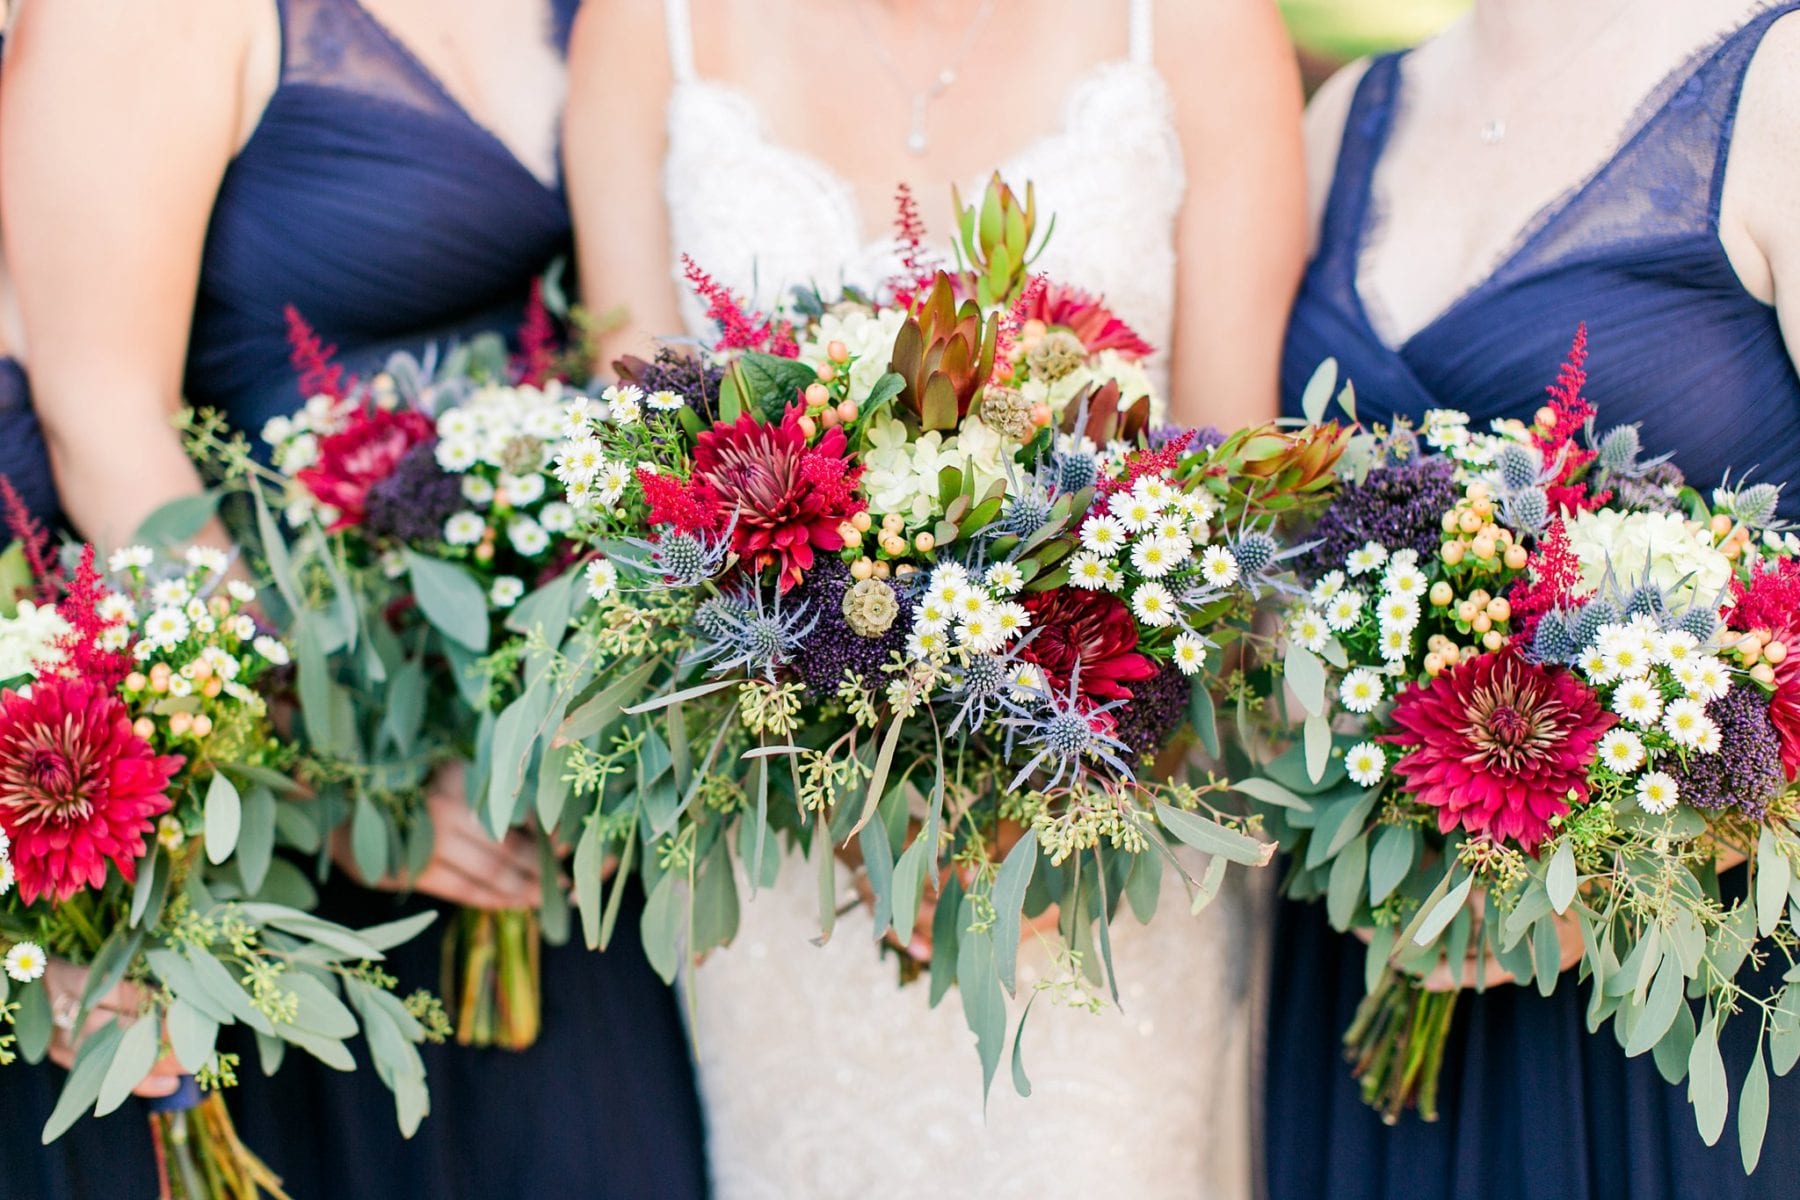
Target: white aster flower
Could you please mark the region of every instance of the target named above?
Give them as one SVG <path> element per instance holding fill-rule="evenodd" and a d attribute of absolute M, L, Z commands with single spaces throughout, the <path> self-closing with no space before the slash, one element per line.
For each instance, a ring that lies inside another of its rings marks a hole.
<path fill-rule="evenodd" d="M 1695 749 L 1701 754 L 1717 754 L 1722 747 L 1722 732 L 1715 721 L 1708 717 L 1696 740 Z"/>
<path fill-rule="evenodd" d="M 1379 633 L 1379 652 L 1384 660 L 1390 662 L 1400 662 L 1407 658 L 1411 652 L 1412 644 L 1412 636 L 1410 631 L 1383 627 Z"/>
<path fill-rule="evenodd" d="M 1696 699 L 1683 697 L 1668 704 L 1661 721 L 1662 728 L 1679 746 L 1690 749 L 1697 748 L 1711 722 L 1702 703 Z"/>
<path fill-rule="evenodd" d="M 945 633 L 940 630 L 931 630 L 915 628 L 909 636 L 907 644 L 907 657 L 914 659 L 928 659 L 939 658 L 949 650 L 949 644 Z"/>
<path fill-rule="evenodd" d="M 1672 669 L 1676 678 L 1690 696 L 1704 703 L 1719 699 L 1730 690 L 1730 674 L 1723 661 L 1714 655 L 1704 654 L 1678 664 Z"/>
<path fill-rule="evenodd" d="M 978 612 L 970 615 L 956 627 L 956 635 L 958 644 L 976 653 L 991 653 L 999 649 L 1006 640 L 996 612 Z"/>
<path fill-rule="evenodd" d="M 1594 684 L 1604 685 L 1613 682 L 1618 677 L 1611 670 L 1597 648 L 1592 647 L 1584 651 L 1578 661 L 1578 667 Z"/>
<path fill-rule="evenodd" d="M 574 509 L 568 504 L 561 502 L 552 502 L 543 506 L 538 515 L 538 520 L 545 530 L 554 534 L 568 533 L 574 527 L 576 520 Z"/>
<path fill-rule="evenodd" d="M 256 637 L 252 644 L 255 651 L 270 663 L 280 667 L 290 662 L 290 654 L 285 644 L 276 638 L 266 635 Z"/>
<path fill-rule="evenodd" d="M 1073 586 L 1086 590 L 1098 590 L 1106 586 L 1107 576 L 1107 566 L 1101 558 L 1091 552 L 1083 552 L 1075 555 L 1069 560 L 1070 581 Z"/>
<path fill-rule="evenodd" d="M 476 418 L 467 408 L 450 408 L 436 418 L 435 429 L 439 439 L 473 439 L 478 432 Z"/>
<path fill-rule="evenodd" d="M 1599 632 L 1597 647 L 1607 670 L 1616 678 L 1633 679 L 1646 675 L 1653 665 L 1652 655 L 1647 652 L 1641 635 L 1636 630 L 1615 626 L 1603 626 Z"/>
<path fill-rule="evenodd" d="M 1025 580 L 1022 572 L 1014 563 L 998 562 L 991 565 L 986 572 L 984 580 L 987 586 L 995 592 L 1001 594 L 1013 594 L 1023 587 Z"/>
<path fill-rule="evenodd" d="M 1184 633 L 1177 636 L 1172 645 L 1172 655 L 1174 663 L 1183 675 L 1192 676 L 1200 672 L 1206 663 L 1207 645 L 1205 641 L 1193 633 Z"/>
<path fill-rule="evenodd" d="M 1105 515 L 1088 518 L 1081 528 L 1081 543 L 1083 547 L 1097 555 L 1110 556 L 1117 553 L 1126 544 L 1127 534 L 1125 527 L 1117 517 Z"/>
<path fill-rule="evenodd" d="M 499 491 L 507 503 L 514 507 L 523 507 L 534 503 L 544 495 L 546 487 L 543 475 L 534 473 L 520 476 L 507 474 L 501 476 Z"/>
<path fill-rule="evenodd" d="M 993 602 L 985 590 L 976 586 L 965 584 L 957 589 L 951 603 L 953 614 L 962 619 L 991 613 Z"/>
<path fill-rule="evenodd" d="M 1361 619 L 1364 597 L 1357 589 L 1346 588 L 1332 597 L 1325 607 L 1324 618 L 1329 628 L 1336 632 L 1345 632 L 1355 627 Z"/>
<path fill-rule="evenodd" d="M 191 599 L 185 606 L 185 612 L 191 621 L 199 622 L 208 618 L 208 610 L 206 604 L 198 599 Z"/>
<path fill-rule="evenodd" d="M 1138 573 L 1147 578 L 1163 578 L 1186 558 L 1186 553 L 1177 554 L 1180 544 L 1158 537 L 1149 537 L 1138 541 L 1131 552 L 1131 563 Z M 1235 572 L 1236 565 L 1234 560 L 1231 565 Z"/>
<path fill-rule="evenodd" d="M 1420 605 L 1416 595 L 1405 592 L 1394 592 L 1382 595 L 1376 604 L 1380 627 L 1383 631 L 1396 630 L 1402 633 L 1408 633 L 1418 625 L 1420 618 Z"/>
<path fill-rule="evenodd" d="M 1386 764 L 1385 753 L 1376 743 L 1365 741 L 1352 747 L 1347 753 L 1345 759 L 1346 771 L 1352 781 L 1363 787 L 1371 787 L 1379 783 L 1385 774 Z"/>
<path fill-rule="evenodd" d="M 101 649 L 112 652 L 122 652 L 130 646 L 132 636 L 128 627 L 120 623 L 106 626 L 99 636 L 98 641 Z"/>
<path fill-rule="evenodd" d="M 596 438 L 584 437 L 564 442 L 557 450 L 554 461 L 554 472 L 557 478 L 567 486 L 578 481 L 592 482 L 605 470 L 608 464 L 602 444 Z"/>
<path fill-rule="evenodd" d="M 104 596 L 97 606 L 97 612 L 103 621 L 110 623 L 130 623 L 136 619 L 136 607 L 130 598 L 123 594 L 114 592 Z M 24 605 L 31 602 L 21 602 L 21 612 Z"/>
<path fill-rule="evenodd" d="M 1215 587 L 1228 587 L 1236 583 L 1240 576 L 1240 569 L 1236 559 L 1225 547 L 1215 545 L 1207 547 L 1202 556 L 1200 566 L 1201 576 L 1206 583 Z"/>
<path fill-rule="evenodd" d="M 1386 561 L 1388 556 L 1387 548 L 1371 540 L 1350 554 L 1346 564 L 1350 576 L 1358 576 L 1378 570 Z"/>
<path fill-rule="evenodd" d="M 685 398 L 676 392 L 666 389 L 662 389 L 649 393 L 645 398 L 646 405 L 653 410 L 666 412 L 677 410 L 685 406 L 686 402 Z"/>
<path fill-rule="evenodd" d="M 1651 771 L 1641 777 L 1636 788 L 1636 798 L 1642 810 L 1653 815 L 1661 815 L 1670 811 L 1679 799 L 1680 792 L 1677 782 L 1667 773 L 1660 771 Z"/>
<path fill-rule="evenodd" d="M 1314 608 L 1306 608 L 1299 613 L 1290 624 L 1290 636 L 1295 642 L 1314 654 L 1323 652 L 1329 640 L 1329 632 L 1323 616 Z"/>
<path fill-rule="evenodd" d="M 571 439 L 581 439 L 590 435 L 592 423 L 595 417 L 594 403 L 589 397 L 577 395 L 563 409 L 561 415 L 561 432 L 564 437 Z"/>
<path fill-rule="evenodd" d="M 1699 655 L 1699 640 L 1691 633 L 1684 630 L 1677 629 L 1658 634 L 1656 653 L 1657 661 L 1673 667 L 1682 662 L 1691 660 Z"/>
<path fill-rule="evenodd" d="M 1153 627 L 1165 627 L 1173 623 L 1176 607 L 1175 599 L 1167 587 L 1157 582 L 1147 582 L 1140 585 L 1131 596 L 1131 606 L 1134 613 L 1143 624 Z"/>
<path fill-rule="evenodd" d="M 16 881 L 16 874 L 13 862 L 8 858 L 0 858 L 0 896 L 4 896 L 10 892 Z"/>
<path fill-rule="evenodd" d="M 1031 614 L 1022 604 L 1008 601 L 996 605 L 993 610 L 993 619 L 1002 636 L 1003 642 L 1012 639 L 1031 625 Z"/>
<path fill-rule="evenodd" d="M 1391 561 L 1383 577 L 1383 586 L 1389 592 L 1407 595 L 1415 598 L 1424 595 L 1429 586 L 1424 572 L 1415 564 L 1402 564 L 1397 554 Z"/>
<path fill-rule="evenodd" d="M 179 674 L 170 677 L 168 684 L 168 695 L 173 698 L 185 698 L 193 693 L 193 685 L 189 678 Z"/>
<path fill-rule="evenodd" d="M 255 620 L 247 614 L 240 613 L 231 618 L 227 628 L 231 634 L 241 641 L 248 641 L 256 636 L 257 628 Z"/>
<path fill-rule="evenodd" d="M 476 464 L 480 457 L 476 442 L 471 438 L 452 438 L 439 440 L 433 454 L 440 467 L 448 473 L 459 474 L 467 471 Z"/>
<path fill-rule="evenodd" d="M 41 978 L 47 966 L 47 958 L 42 948 L 33 942 L 22 941 L 13 945 L 4 956 L 4 968 L 9 978 L 19 983 L 29 983 Z"/>
<path fill-rule="evenodd" d="M 489 599 L 493 607 L 504 609 L 513 607 L 524 594 L 525 586 L 521 579 L 511 576 L 502 576 L 495 579 L 490 588 Z"/>
<path fill-rule="evenodd" d="M 1345 583 L 1345 576 L 1342 571 L 1334 569 L 1328 572 L 1317 581 L 1309 593 L 1313 604 L 1317 606 L 1324 606 L 1341 591 Z"/>
<path fill-rule="evenodd" d="M 201 545 L 191 545 L 185 552 L 186 561 L 193 567 L 216 574 L 224 573 L 229 564 L 229 558 L 225 551 L 213 546 Z"/>
<path fill-rule="evenodd" d="M 1115 497 L 1111 504 L 1112 514 L 1125 529 L 1133 533 L 1142 532 L 1154 524 L 1161 515 L 1162 507 L 1144 496 L 1134 495 Z"/>
<path fill-rule="evenodd" d="M 496 489 L 492 481 L 482 475 L 476 474 L 463 475 L 461 482 L 461 494 L 466 501 L 478 507 L 484 507 L 492 502 L 496 494 Z"/>
<path fill-rule="evenodd" d="M 541 525 L 531 518 L 519 517 L 510 522 L 507 528 L 508 540 L 517 552 L 527 557 L 532 557 L 542 553 L 549 547 L 550 538 Z"/>
<path fill-rule="evenodd" d="M 1149 501 L 1160 509 L 1165 509 L 1174 501 L 1176 494 L 1167 481 L 1159 475 L 1142 475 L 1135 481 L 1132 490 L 1133 495 Z"/>
<path fill-rule="evenodd" d="M 182 578 L 173 578 L 160 581 L 150 588 L 150 597 L 152 604 L 161 607 L 184 607 L 192 597 L 192 591 L 186 579 Z"/>
<path fill-rule="evenodd" d="M 1607 733 L 1598 746 L 1599 761 L 1618 774 L 1625 775 L 1632 773 L 1644 762 L 1646 754 L 1642 739 L 1629 729 L 1615 728 Z"/>
<path fill-rule="evenodd" d="M 1216 503 L 1211 495 L 1203 491 L 1189 491 L 1181 494 L 1175 502 L 1180 511 L 1192 521 L 1208 522 L 1215 516 L 1218 510 Z"/>
<path fill-rule="evenodd" d="M 177 644 L 188 636 L 192 626 L 186 615 L 178 608 L 170 606 L 156 609 L 145 622 L 143 633 L 145 638 L 156 645 L 166 648 Z"/>
<path fill-rule="evenodd" d="M 948 628 L 952 615 L 950 603 L 935 595 L 927 595 L 920 600 L 915 610 L 914 627 L 942 631 Z"/>
<path fill-rule="evenodd" d="M 1371 668 L 1359 667 L 1349 672 L 1342 681 L 1339 689 L 1341 702 L 1351 713 L 1364 714 L 1371 712 L 1381 701 L 1384 695 L 1384 686 L 1381 676 Z"/>
<path fill-rule="evenodd" d="M 618 585 L 618 574 L 616 566 L 608 559 L 596 559 L 588 564 L 585 573 L 587 591 L 592 598 L 601 599 L 613 593 Z"/>
<path fill-rule="evenodd" d="M 1103 562 L 1104 578 L 1104 586 L 1107 591 L 1115 593 L 1119 592 L 1123 589 L 1125 582 L 1124 573 L 1111 561 Z"/>
<path fill-rule="evenodd" d="M 1617 714 L 1626 720 L 1641 727 L 1648 727 L 1656 723 L 1663 713 L 1663 700 L 1659 689 L 1649 680 L 1640 678 L 1627 681 L 1619 686 L 1614 694 L 1612 707 Z"/>
<path fill-rule="evenodd" d="M 229 596 L 240 603 L 247 604 L 255 602 L 258 594 L 256 589 L 251 585 L 241 580 L 234 579 L 227 582 L 226 589 Z"/>
<path fill-rule="evenodd" d="M 607 402 L 609 419 L 616 425 L 631 425 L 640 418 L 643 392 L 634 385 L 616 385 L 605 389 L 601 397 Z"/>
<path fill-rule="evenodd" d="M 609 462 L 603 465 L 596 482 L 596 494 L 601 504 L 609 506 L 618 503 L 635 477 L 630 465 L 620 462 Z"/>
<path fill-rule="evenodd" d="M 1404 547 L 1392 552 L 1388 561 L 1390 570 L 1417 567 L 1419 560 L 1419 551 L 1409 547 Z"/>
<path fill-rule="evenodd" d="M 487 529 L 486 523 L 480 515 L 470 511 L 464 511 L 453 514 L 446 521 L 444 531 L 444 540 L 451 545 L 459 546 L 473 545 L 481 541 Z"/>

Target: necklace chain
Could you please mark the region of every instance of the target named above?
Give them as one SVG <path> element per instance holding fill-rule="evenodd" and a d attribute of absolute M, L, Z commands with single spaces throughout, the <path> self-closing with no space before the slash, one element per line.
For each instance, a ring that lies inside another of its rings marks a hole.
<path fill-rule="evenodd" d="M 1511 90 L 1513 101 L 1522 96 L 1525 100 L 1525 111 L 1529 114 L 1531 98 L 1541 95 L 1540 85 L 1562 72 L 1577 61 L 1616 25 L 1625 14 L 1635 6 L 1634 0 L 1622 0 L 1603 24 L 1590 34 L 1573 40 L 1573 46 L 1569 53 L 1557 56 L 1548 66 L 1531 73 L 1522 84 Z M 1477 136 L 1483 145 L 1498 146 L 1504 142 L 1509 131 L 1508 108 L 1492 112 L 1481 126 Z"/>
<path fill-rule="evenodd" d="M 911 112 L 906 148 L 914 156 L 923 156 L 929 149 L 927 117 L 930 105 L 957 82 L 961 68 L 992 16 L 995 0 L 982 0 L 968 25 L 952 57 L 934 73 L 929 83 L 922 89 L 915 89 L 870 20 L 864 6 L 866 0 L 857 0 L 854 10 L 869 42 L 872 55 L 905 98 Z"/>

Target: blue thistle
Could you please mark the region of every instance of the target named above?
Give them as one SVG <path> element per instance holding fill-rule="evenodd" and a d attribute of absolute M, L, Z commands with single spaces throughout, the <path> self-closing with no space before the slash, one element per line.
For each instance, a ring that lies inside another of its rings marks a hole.
<path fill-rule="evenodd" d="M 1542 454 L 1533 447 L 1523 443 L 1509 441 L 1500 448 L 1496 462 L 1496 470 L 1499 478 L 1500 488 L 1503 493 L 1514 493 L 1538 485 L 1543 467 Z"/>
<path fill-rule="evenodd" d="M 1553 611 L 1544 614 L 1540 619 L 1535 632 L 1532 647 L 1532 656 L 1536 661 L 1546 664 L 1568 664 L 1578 657 L 1579 647 L 1571 632 L 1565 616 L 1559 612 Z"/>
<path fill-rule="evenodd" d="M 1690 634 L 1703 644 L 1710 642 L 1718 634 L 1720 623 L 1716 610 L 1697 604 L 1678 618 L 1675 624 L 1677 628 Z"/>
<path fill-rule="evenodd" d="M 1079 669 L 1077 665 L 1066 693 L 1044 691 L 1035 707 L 1028 708 L 1005 696 L 1001 700 L 1008 713 L 999 723 L 1006 727 L 1005 754 L 1010 759 L 1016 742 L 1035 752 L 1008 785 L 1008 790 L 1020 789 L 1040 767 L 1052 772 L 1041 788 L 1054 788 L 1066 778 L 1073 783 L 1086 761 L 1095 760 L 1125 779 L 1132 775 L 1125 761 L 1131 750 L 1120 739 L 1096 726 L 1095 718 L 1123 707 L 1128 701 L 1121 699 L 1090 708 L 1079 692 Z"/>
<path fill-rule="evenodd" d="M 1502 499 L 1502 510 L 1509 524 L 1523 532 L 1535 532 L 1543 528 L 1549 518 L 1549 504 L 1547 495 L 1541 487 L 1532 485 L 1505 494 Z"/>
<path fill-rule="evenodd" d="M 817 623 L 806 603 L 784 610 L 782 596 L 777 591 L 771 604 L 760 589 L 752 584 L 729 596 L 708 602 L 696 616 L 695 627 L 705 640 L 697 641 L 688 658 L 693 663 L 711 663 L 710 673 L 717 675 L 740 669 L 774 679 L 778 668 L 785 665 Z"/>
<path fill-rule="evenodd" d="M 1602 626 L 1619 623 L 1620 617 L 1619 611 L 1610 601 L 1603 598 L 1594 598 L 1581 608 L 1570 632 L 1577 654 L 1585 650 L 1594 643 Z"/>

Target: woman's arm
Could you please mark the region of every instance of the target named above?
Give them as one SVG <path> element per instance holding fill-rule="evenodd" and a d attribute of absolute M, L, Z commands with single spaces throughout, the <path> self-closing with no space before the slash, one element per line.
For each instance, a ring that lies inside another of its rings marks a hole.
<path fill-rule="evenodd" d="M 1788 353 L 1800 370 L 1800 18 L 1791 16 L 1781 20 L 1767 33 L 1749 70 L 1739 104 L 1722 200 L 1720 236 L 1744 285 L 1757 298 L 1776 305 Z"/>
<path fill-rule="evenodd" d="M 1290 308 L 1305 261 L 1304 176 L 1301 143 L 1302 92 L 1294 52 L 1271 0 L 1211 0 L 1207 3 L 1164 4 L 1157 7 L 1157 61 L 1173 92 L 1188 185 L 1177 231 L 1179 268 L 1173 359 L 1175 415 L 1184 422 L 1234 428 L 1272 418 L 1277 412 L 1280 356 Z"/>
<path fill-rule="evenodd" d="M 34 390 L 64 508 L 83 533 L 105 545 L 120 546 L 157 505 L 197 490 L 199 481 L 169 420 L 178 405 L 203 241 L 218 184 L 244 129 L 244 78 L 256 28 L 241 0 L 160 0 L 155 5 L 96 0 L 52 0 L 21 5 L 9 37 L 0 106 L 0 224 L 23 318 Z"/>
<path fill-rule="evenodd" d="M 653 337 L 677 331 L 680 325 L 662 183 L 666 136 L 666 109 L 671 83 L 661 4 L 642 0 L 587 0 L 577 18 L 569 51 L 570 93 L 564 127 L 564 159 L 575 231 L 583 302 L 595 314 L 628 304 L 626 323 L 602 338 L 599 368 L 603 374 L 617 353 L 645 351 Z"/>

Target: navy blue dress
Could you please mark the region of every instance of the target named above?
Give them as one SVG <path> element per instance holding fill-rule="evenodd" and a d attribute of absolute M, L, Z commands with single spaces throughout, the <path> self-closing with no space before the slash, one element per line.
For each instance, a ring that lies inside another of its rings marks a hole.
<path fill-rule="evenodd" d="M 461 107 L 419 61 L 355 0 L 278 0 L 283 42 L 281 76 L 260 123 L 222 179 L 205 246 L 185 386 L 192 403 L 219 407 L 254 437 L 268 417 L 293 411 L 302 401 L 289 363 L 283 309 L 292 303 L 355 372 L 371 372 L 390 354 L 464 331 L 516 328 L 531 280 L 570 245 L 570 219 L 560 186 L 544 184 Z M 432 1113 L 410 1142 L 398 1134 L 391 1097 L 368 1066 L 344 1075 L 293 1052 L 273 1081 L 263 1081 L 246 1046 L 244 1085 L 230 1094 L 241 1135 L 276 1170 L 296 1200 L 701 1197 L 706 1189 L 701 1121 L 685 1036 L 673 995 L 650 970 L 637 943 L 635 898 L 618 923 L 619 938 L 604 956 L 573 943 L 543 951 L 543 1036 L 528 1052 L 426 1047 Z M 61 1072 L 0 1072 L 5 1119 L 0 1119 L 0 1196 L 44 1200 L 155 1195 L 148 1136 L 136 1101 L 102 1128 L 88 1120 L 48 1152 L 36 1142 Z M 333 883 L 321 904 L 331 917 L 356 925 L 391 920 L 426 904 Z M 385 964 L 406 990 L 440 987 L 439 922 Z M 579 0 L 519 5 L 562 46 Z M 32 1075 L 15 1094 L 7 1080 Z"/>
<path fill-rule="evenodd" d="M 1750 61 L 1770 24 L 1800 6 L 1789 2 L 1767 11 L 1684 66 L 1649 102 L 1633 134 L 1598 174 L 1539 216 L 1498 271 L 1398 348 L 1383 344 L 1356 291 L 1356 266 L 1369 218 L 1370 178 L 1384 148 L 1404 83 L 1403 56 L 1375 60 L 1351 105 L 1316 254 L 1297 298 L 1285 353 L 1284 406 L 1294 415 L 1310 372 L 1329 355 L 1354 382 L 1364 421 L 1440 407 L 1467 410 L 1479 426 L 1500 415 L 1530 419 L 1581 321 L 1590 325 L 1589 388 L 1605 426 L 1641 420 L 1648 453 L 1671 451 L 1692 482 L 1710 487 L 1730 468 L 1789 483 L 1788 508 L 1800 503 L 1800 385 L 1772 309 L 1744 292 L 1718 239 L 1719 202 L 1739 90 Z M 1430 1200 L 1435 1197 L 1583 1200 L 1792 1196 L 1800 1185 L 1800 1073 L 1773 1080 L 1769 1133 L 1757 1174 L 1743 1176 L 1733 1123 L 1713 1149 L 1700 1142 L 1683 1090 L 1664 1083 L 1648 1055 L 1627 1060 L 1609 1028 L 1591 1037 L 1584 1028 L 1585 989 L 1567 977 L 1548 1000 L 1529 988 L 1505 987 L 1460 998 L 1442 1081 L 1438 1123 L 1407 1116 L 1390 1129 L 1361 1100 L 1341 1052 L 1341 1038 L 1363 993 L 1364 946 L 1329 929 L 1322 906 L 1289 903 L 1280 908 L 1266 1052 L 1265 1169 L 1273 1200 Z M 1756 1030 L 1745 1018 L 1727 1024 L 1724 1042 L 1734 1106 Z"/>

